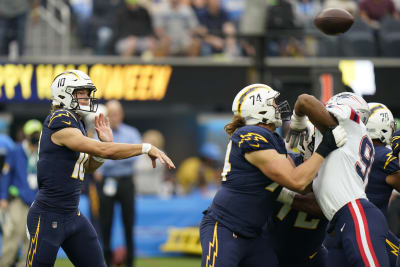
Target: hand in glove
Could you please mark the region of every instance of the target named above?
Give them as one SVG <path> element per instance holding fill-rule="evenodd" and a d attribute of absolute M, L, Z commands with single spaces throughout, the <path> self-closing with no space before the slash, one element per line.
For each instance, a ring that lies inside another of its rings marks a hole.
<path fill-rule="evenodd" d="M 297 147 L 299 143 L 302 144 L 305 139 L 308 139 L 309 135 L 307 127 L 307 123 L 308 119 L 307 116 L 298 116 L 294 111 L 291 117 L 290 129 L 286 137 L 286 143 L 288 143 L 289 147 L 293 149 L 293 148 Z"/>

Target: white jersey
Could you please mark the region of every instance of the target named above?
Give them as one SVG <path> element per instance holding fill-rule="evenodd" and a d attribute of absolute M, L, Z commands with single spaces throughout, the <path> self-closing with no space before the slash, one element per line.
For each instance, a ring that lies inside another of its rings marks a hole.
<path fill-rule="evenodd" d="M 374 150 L 372 142 L 368 136 L 366 126 L 361 122 L 358 114 L 350 107 L 346 105 L 328 105 L 327 110 L 336 117 L 339 123 L 345 130 L 347 134 L 347 143 L 342 147 L 337 149 L 329 154 L 324 161 L 313 183 L 313 189 L 320 207 L 328 220 L 332 219 L 336 212 L 350 201 L 361 198 L 367 198 L 365 192 L 365 187 L 368 181 L 369 172 L 373 162 L 374 156 Z M 316 129 L 315 148 L 321 143 L 323 135 Z"/>

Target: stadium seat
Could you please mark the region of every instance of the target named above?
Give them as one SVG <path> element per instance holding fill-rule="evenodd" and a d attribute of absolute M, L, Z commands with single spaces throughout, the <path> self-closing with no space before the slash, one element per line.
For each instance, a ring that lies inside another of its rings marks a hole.
<path fill-rule="evenodd" d="M 360 18 L 356 18 L 354 23 L 350 30 L 342 35 L 338 36 L 340 51 L 341 55 L 348 57 L 373 57 L 377 55 L 377 50 L 373 30 L 364 22 Z"/>
<path fill-rule="evenodd" d="M 385 57 L 400 57 L 400 21 L 395 19 L 390 16 L 386 16 L 381 22 L 379 33 L 379 40 L 381 51 L 381 55 Z"/>

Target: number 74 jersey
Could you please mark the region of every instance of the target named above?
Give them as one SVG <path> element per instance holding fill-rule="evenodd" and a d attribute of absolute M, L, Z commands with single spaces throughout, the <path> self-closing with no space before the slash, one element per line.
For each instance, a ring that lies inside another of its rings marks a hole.
<path fill-rule="evenodd" d="M 326 107 L 332 115 L 336 117 L 339 123 L 346 131 L 348 140 L 344 146 L 330 153 L 325 159 L 313 184 L 313 189 L 320 207 L 328 220 L 331 220 L 336 212 L 347 203 L 353 200 L 361 198 L 366 198 L 365 189 L 368 179 L 369 174 L 374 158 L 374 148 L 371 140 L 367 134 L 367 130 L 364 124 L 360 121 L 360 117 L 350 106 L 344 105 L 330 105 Z M 316 132 L 315 147 L 319 145 L 322 140 L 323 135 L 317 130 Z"/>

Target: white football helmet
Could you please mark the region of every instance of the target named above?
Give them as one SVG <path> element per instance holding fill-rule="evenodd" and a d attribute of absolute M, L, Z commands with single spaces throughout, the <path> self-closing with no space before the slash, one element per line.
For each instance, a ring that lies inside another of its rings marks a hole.
<path fill-rule="evenodd" d="M 56 76 L 53 81 L 51 86 L 52 94 L 52 105 L 56 106 L 60 106 L 66 109 L 73 110 L 82 115 L 86 115 L 88 111 L 89 112 L 96 112 L 97 108 L 97 99 L 94 98 L 94 94 L 96 90 L 96 88 L 88 75 L 81 71 L 77 70 L 68 70 Z M 78 99 L 73 96 L 74 91 L 80 89 L 89 89 L 89 106 L 84 106 L 79 104 Z"/>
<path fill-rule="evenodd" d="M 274 90 L 270 87 L 264 84 L 251 84 L 240 91 L 236 96 L 233 102 L 232 109 L 233 113 L 244 118 L 246 122 L 246 125 L 255 125 L 259 123 L 269 124 L 271 123 L 278 127 L 282 126 L 282 119 L 287 120 L 290 118 L 290 108 L 287 100 L 277 105 L 276 100 L 280 93 Z M 287 113 L 287 117 L 282 118 L 282 113 Z"/>
<path fill-rule="evenodd" d="M 393 133 L 396 128 L 396 123 L 393 116 L 391 112 L 384 104 L 378 103 L 368 103 L 370 110 L 371 114 L 368 121 L 367 126 L 368 133 L 371 139 L 377 139 L 386 145 L 390 144 Z"/>
<path fill-rule="evenodd" d="M 359 115 L 361 120 L 365 125 L 367 124 L 370 113 L 368 106 L 368 104 L 362 97 L 350 92 L 342 92 L 331 97 L 327 103 L 326 102 L 327 107 L 329 105 L 347 105 L 351 107 Z"/>

